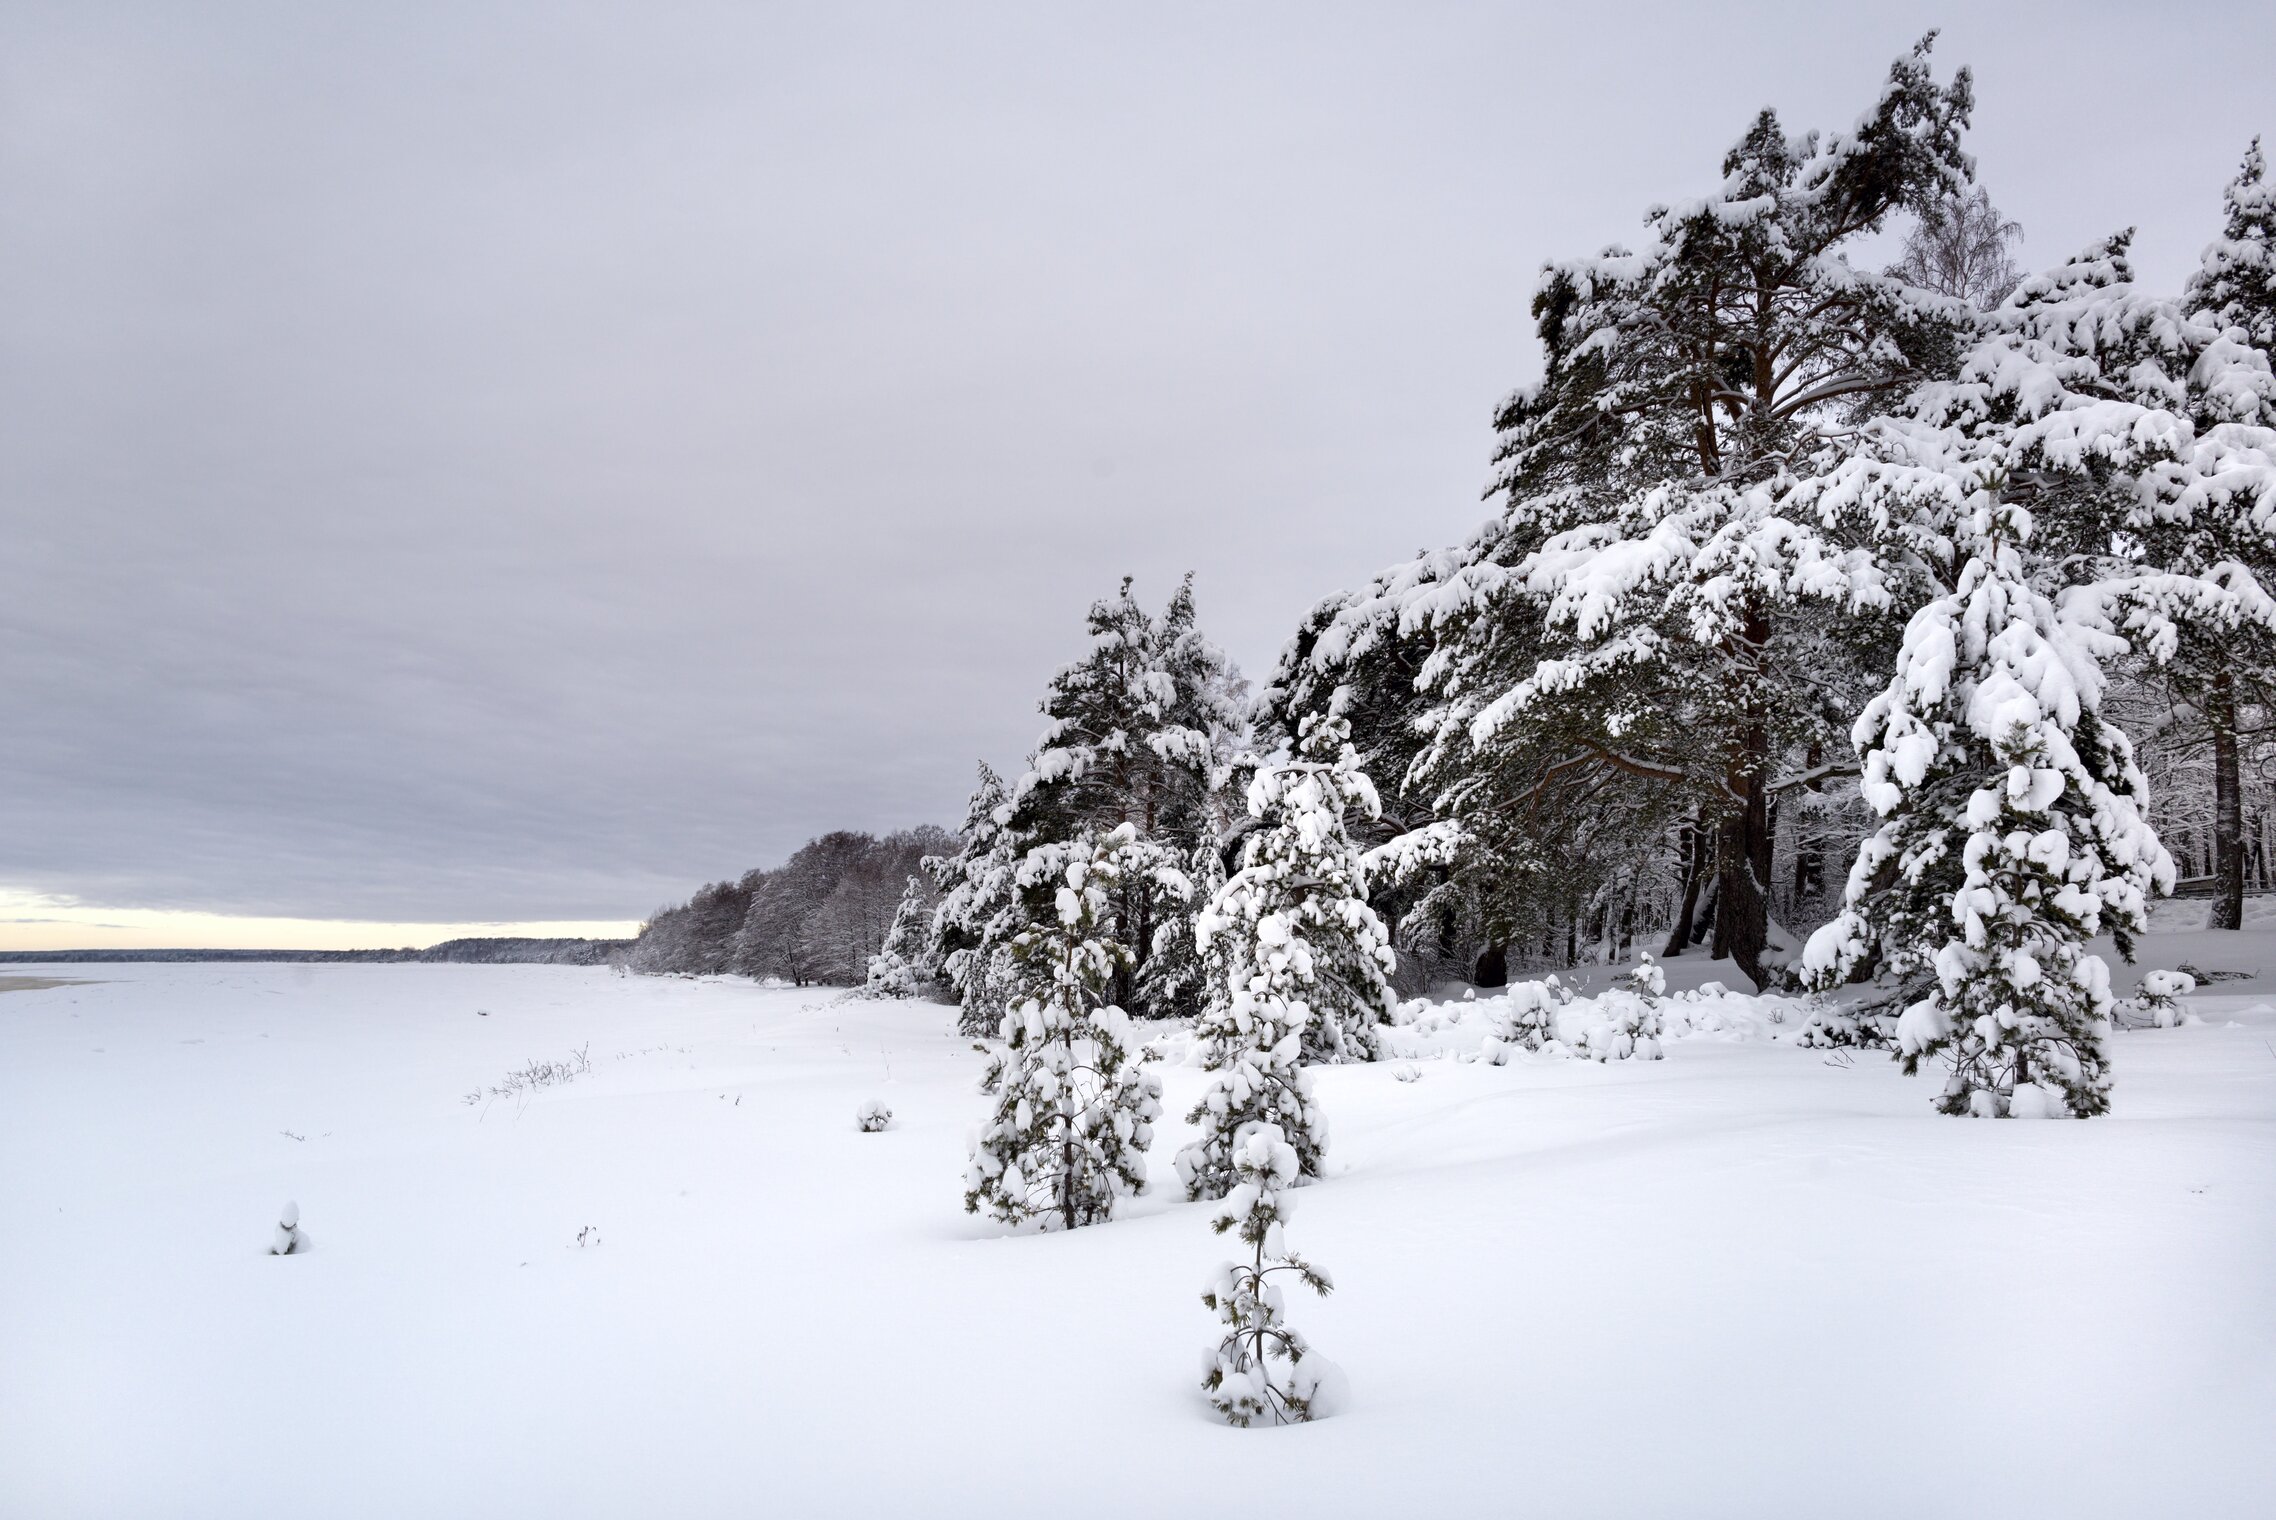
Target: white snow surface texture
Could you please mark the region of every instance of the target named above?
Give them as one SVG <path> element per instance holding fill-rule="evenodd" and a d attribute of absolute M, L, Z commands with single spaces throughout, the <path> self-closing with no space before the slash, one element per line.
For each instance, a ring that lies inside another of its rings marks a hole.
<path fill-rule="evenodd" d="M 1012 1233 L 959 1208 L 979 1061 L 943 1007 L 548 966 L 90 966 L 95 982 L 0 995 L 0 1516 L 1195 1516 L 1233 1513 L 1249 1494 L 1298 1516 L 2265 1516 L 2276 1451 L 2276 977 L 2199 983 L 2185 1026 L 2114 1034 L 2112 1114 L 2086 1122 L 1966 1121 L 1932 1113 L 1934 1081 L 1792 1044 L 1799 1008 L 1736 993 L 1670 998 L 1664 1060 L 1477 1059 L 1498 999 L 1441 1005 L 1387 1040 L 1426 1080 L 1396 1082 L 1393 1061 L 1314 1070 L 1335 1133 L 1325 1178 L 1298 1194 L 1302 1246 L 1335 1268 L 1337 1294 L 1302 1304 L 1302 1325 L 1350 1380 L 1335 1418 L 1285 1429 L 1228 1429 L 1209 1412 L 1192 1368 L 1212 1322 L 1194 1290 L 1227 1249 L 1167 1177 L 1190 1128 L 1167 1120 L 1153 1139 L 1155 1187 L 1110 1223 L 1059 1234 Z M 2142 966 L 2276 964 L 2276 932 L 2150 934 Z M 590 1046 L 591 1071 L 509 1100 L 464 1101 L 513 1069 Z M 1166 1114 L 1186 1113 L 1206 1078 L 1160 1030 Z M 317 1248 L 284 1258 L 266 1250 L 287 1197 Z M 891 1104 L 892 1129 L 863 1135 L 846 1118 L 868 1098 Z M 1714 968 L 1675 961 L 1670 985 L 1692 989 Z"/>

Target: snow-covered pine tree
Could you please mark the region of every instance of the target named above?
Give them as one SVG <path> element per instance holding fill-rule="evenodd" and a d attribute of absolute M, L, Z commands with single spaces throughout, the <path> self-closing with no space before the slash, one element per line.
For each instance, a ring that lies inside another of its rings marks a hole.
<path fill-rule="evenodd" d="M 1899 210 L 1937 205 L 1967 183 L 1972 168 L 1959 143 L 1973 102 L 1966 70 L 1942 86 L 1931 77 L 1926 42 L 1894 65 L 1879 99 L 1847 132 L 1790 135 L 1765 111 L 1723 161 L 1724 180 L 1707 197 L 1650 211 L 1644 246 L 1548 266 L 1533 302 L 1547 373 L 1504 403 L 1493 491 L 1502 506 L 1456 568 L 1418 586 L 1411 616 L 1440 635 L 1421 677 L 1437 699 L 1417 773 L 1477 838 L 1534 817 L 1567 831 L 1593 813 L 1607 822 L 1591 852 L 1601 857 L 1614 840 L 1661 841 L 1695 815 L 1710 834 L 1716 949 L 1762 986 L 1780 975 L 1769 908 L 1773 798 L 1802 779 L 1871 689 L 1841 619 L 1880 606 L 1879 567 L 1787 505 L 1791 481 L 1848 449 L 1858 419 L 1951 368 L 1979 317 L 1968 304 L 1850 264 L 1851 249 Z M 1544 873 L 1566 868 L 1557 852 L 1536 847 Z"/>
<path fill-rule="evenodd" d="M 1196 1139 L 1179 1152 L 1174 1163 L 1190 1200 L 1224 1197 L 1236 1184 L 1237 1156 L 1250 1133 L 1270 1125 L 1294 1152 L 1301 1177 L 1319 1177 L 1327 1139 L 1326 1123 L 1314 1104 L 1311 1075 L 1303 1067 L 1304 1033 L 1316 1014 L 1309 1000 L 1293 995 L 1293 975 L 1259 974 L 1253 927 L 1245 918 L 1250 902 L 1230 900 L 1227 883 L 1220 879 L 1193 933 L 1200 946 L 1195 960 L 1216 974 L 1196 1026 L 1196 1045 L 1211 1081 L 1187 1119 L 1200 1129 Z"/>
<path fill-rule="evenodd" d="M 965 1207 L 1013 1225 L 1037 1219 L 1047 1227 L 1071 1228 L 1112 1218 L 1117 1198 L 1146 1188 L 1145 1156 L 1159 1112 L 1160 1078 L 1142 1069 L 1140 1048 L 1127 1013 L 1105 999 L 1117 965 L 1128 953 L 1107 931 L 1114 893 L 1145 856 L 1128 824 L 1102 837 L 1039 846 L 1027 853 L 1018 869 L 1019 887 L 1033 902 L 1050 904 L 1012 944 L 1031 987 L 1005 1011 L 999 1031 L 1004 1060 L 997 1074 L 995 1111 L 976 1139 L 966 1179 Z"/>
<path fill-rule="evenodd" d="M 1957 539 L 1966 556 L 1953 593 L 1930 602 L 1909 621 L 1895 678 L 1858 721 L 1854 737 L 1865 766 L 1864 795 L 1885 822 L 1859 852 L 1842 915 L 1812 937 L 1805 961 L 1820 985 L 1837 984 L 1872 949 L 1895 977 L 1928 977 L 1926 992 L 1900 1016 L 1895 1034 L 1906 1072 L 1941 1057 L 1951 1072 L 1937 1106 L 1943 1113 L 2008 1116 L 2031 1088 L 2030 1110 L 2092 1116 L 2108 1107 L 2101 1033 L 2112 1010 L 2107 967 L 2085 947 L 2098 932 L 2140 930 L 2146 889 L 2172 868 L 2141 814 L 2143 785 L 2124 735 L 2098 720 L 2102 659 L 2122 643 L 2065 620 L 2025 576 L 2030 514 L 1999 497 L 2002 475 L 1982 474 Z"/>
<path fill-rule="evenodd" d="M 1126 952 L 1115 973 L 1110 999 L 1143 1015 L 1172 1016 L 1193 1011 L 1190 1005 L 1157 1007 L 1146 968 L 1162 926 L 1190 920 L 1195 908 L 1181 867 L 1196 845 L 1213 838 L 1226 760 L 1241 737 L 1238 676 L 1195 626 L 1190 585 L 1183 585 L 1158 623 L 1136 605 L 1127 577 L 1117 595 L 1094 604 L 1089 613 L 1090 651 L 1055 676 L 1042 705 L 1047 724 L 1025 773 L 1013 789 L 1009 827 L 1031 847 L 1130 825 L 1133 831 L 1131 866 L 1116 888 L 1106 928 Z"/>
<path fill-rule="evenodd" d="M 2196 603 L 2201 615 L 2176 619 L 2176 639 L 2166 666 L 2188 717 L 2197 718 L 2212 751 L 2215 896 L 2210 928 L 2242 930 L 2245 881 L 2244 756 L 2248 714 L 2276 706 L 2276 518 L 2243 490 L 2191 503 L 2192 511 L 2152 513 L 2144 550 L 2162 568 L 2219 580 L 2229 595 Z M 2276 185 L 2269 184 L 2260 142 L 2255 138 L 2226 194 L 2223 231 L 2206 248 L 2181 303 L 2193 318 L 2188 367 L 2168 366 L 2186 375 L 2197 438 L 2270 456 L 2271 428 L 2276 426 L 2276 386 L 2267 379 L 2276 344 Z"/>
<path fill-rule="evenodd" d="M 2192 276 L 2185 302 L 2190 311 L 2210 314 L 2222 328 L 2242 328 L 2247 343 L 2265 353 L 2276 349 L 2276 183 L 2269 182 L 2261 141 L 2256 137 L 2248 148 L 2239 172 L 2226 189 L 2224 226 L 2220 235 L 2204 250 L 2198 271 Z"/>
<path fill-rule="evenodd" d="M 865 990 L 870 997 L 921 998 L 930 996 L 941 972 L 935 952 L 934 919 L 937 895 L 922 876 L 910 876 L 880 950 L 869 962 Z"/>
<path fill-rule="evenodd" d="M 1234 1232 L 1249 1249 L 1248 1259 L 1222 1263 L 1201 1297 L 1225 1329 L 1219 1341 L 1205 1353 L 1203 1385 L 1214 1407 L 1233 1425 L 1244 1427 L 1263 1419 L 1276 1424 L 1306 1421 L 1326 1412 L 1321 1396 L 1330 1367 L 1286 1321 L 1285 1294 L 1273 1278 L 1286 1273 L 1324 1297 L 1334 1287 L 1326 1271 L 1287 1250 L 1282 1232 L 1300 1170 L 1296 1151 L 1274 1124 L 1266 1123 L 1250 1127 L 1231 1156 L 1236 1182 L 1211 1220 L 1216 1233 Z"/>
<path fill-rule="evenodd" d="M 2141 980 L 2135 996 L 2121 1004 L 2120 1024 L 2172 1029 L 2189 1016 L 2179 999 L 2195 991 L 2195 978 L 2187 973 L 2159 968 L 2146 973 Z"/>
<path fill-rule="evenodd" d="M 1213 841 L 1194 846 L 1178 882 L 1165 882 L 1164 901 L 1170 910 L 1155 929 L 1152 951 L 1138 980 L 1149 1016 L 1160 1018 L 1207 1018 L 1210 1007 L 1224 1002 L 1225 947 L 1221 940 L 1204 947 L 1196 933 L 1196 922 L 1226 880 L 1222 852 Z"/>
<path fill-rule="evenodd" d="M 942 894 L 934 914 L 932 951 L 945 982 L 962 1009 L 960 1032 L 977 1037 L 993 1031 L 1022 980 L 1010 943 L 1023 923 L 1016 873 L 1025 842 L 1010 827 L 1010 794 L 1000 775 L 983 761 L 978 768 L 978 784 L 969 801 L 955 854 L 928 858 L 924 865 Z"/>
<path fill-rule="evenodd" d="M 1506 970 L 1511 933 L 1539 928 L 1544 896 L 1530 868 L 1537 857 L 1522 846 L 1504 851 L 1509 829 L 1479 835 L 1440 816 L 1434 791 L 1410 774 L 1423 745 L 1417 685 L 1435 644 L 1429 590 L 1466 562 L 1463 549 L 1426 552 L 1376 575 L 1362 592 L 1339 592 L 1315 605 L 1284 647 L 1256 706 L 1259 747 L 1294 749 L 1306 717 L 1338 717 L 1347 720 L 1363 767 L 1381 782 L 1382 813 L 1374 828 L 1355 823 L 1358 836 L 1377 848 L 1428 838 L 1433 846 L 1420 857 L 1410 853 L 1370 881 L 1375 903 L 1392 929 L 1408 991 L 1448 977 L 1476 978 L 1481 956 L 1498 955 Z"/>
<path fill-rule="evenodd" d="M 1348 830 L 1348 816 L 1376 817 L 1381 804 L 1349 741 L 1349 724 L 1336 717 L 1307 717 L 1295 758 L 1259 767 L 1248 789 L 1247 808 L 1259 825 L 1243 838 L 1241 866 L 1218 893 L 1196 931 L 1204 946 L 1220 935 L 1232 936 L 1230 985 L 1260 1001 L 1279 999 L 1291 1006 L 1285 1022 L 1301 1031 L 1301 1057 L 1308 1062 L 1373 1061 L 1382 1055 L 1380 1028 L 1390 1022 L 1397 1002 L 1387 979 L 1396 965 L 1387 930 L 1368 902 L 1367 862 Z"/>

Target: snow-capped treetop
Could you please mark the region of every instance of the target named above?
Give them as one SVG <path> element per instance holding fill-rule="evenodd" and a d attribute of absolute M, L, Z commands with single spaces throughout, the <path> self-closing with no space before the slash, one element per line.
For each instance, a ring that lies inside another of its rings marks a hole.
<path fill-rule="evenodd" d="M 2243 328 L 2250 344 L 2265 352 L 2276 347 L 2276 186 L 2269 183 L 2260 139 L 2252 140 L 2236 177 L 2226 189 L 2224 230 L 2206 247 L 2185 298 L 2192 310 L 2204 313 L 2225 327 Z"/>

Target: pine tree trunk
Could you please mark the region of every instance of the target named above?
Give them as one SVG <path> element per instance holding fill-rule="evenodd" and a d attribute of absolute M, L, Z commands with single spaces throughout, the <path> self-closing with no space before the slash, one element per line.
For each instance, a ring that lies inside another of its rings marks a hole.
<path fill-rule="evenodd" d="M 1759 727 L 1749 730 L 1746 755 L 1728 782 L 1735 803 L 1719 824 L 1718 875 L 1713 959 L 1732 959 L 1760 991 L 1769 985 L 1762 958 L 1768 943 L 1768 907 L 1764 891 L 1770 842 L 1766 769 L 1766 762 L 1767 736 Z"/>
<path fill-rule="evenodd" d="M 1772 870 L 1769 803 L 1770 741 L 1765 714 L 1755 705 L 1727 772 L 1728 809 L 1721 823 L 1717 863 L 1719 874 L 1714 959 L 1733 959 L 1760 991 L 1768 986 L 1762 955 L 1768 943 L 1768 906 L 1766 898 Z M 1771 632 L 1768 620 L 1757 611 L 1749 613 L 1736 651 L 1742 670 L 1760 666 Z"/>
<path fill-rule="evenodd" d="M 1688 947 L 1692 939 L 1700 889 L 1706 873 L 1703 868 L 1705 856 L 1702 819 L 1696 815 L 1684 824 L 1682 834 L 1682 900 L 1675 922 L 1663 952 L 1664 957 L 1678 956 Z"/>
<path fill-rule="evenodd" d="M 2243 927 L 2244 851 L 2241 782 L 2234 673 L 2224 665 L 2214 676 L 2207 707 L 2213 733 L 2215 797 L 2214 844 L 2214 871 L 2216 891 L 2209 927 L 2236 932 Z"/>
<path fill-rule="evenodd" d="M 1498 987 L 1507 985 L 1508 978 L 1506 945 L 1497 942 L 1488 946 L 1478 957 L 1474 967 L 1472 980 L 1477 986 Z"/>

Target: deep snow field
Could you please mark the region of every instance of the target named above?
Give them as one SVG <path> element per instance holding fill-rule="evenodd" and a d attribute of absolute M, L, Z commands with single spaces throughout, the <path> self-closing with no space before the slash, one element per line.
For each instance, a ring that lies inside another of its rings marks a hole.
<path fill-rule="evenodd" d="M 0 994 L 0 1512 L 12 1517 L 985 1516 L 2269 1516 L 2276 1501 L 2276 978 L 2216 984 L 2189 1001 L 2202 1023 L 2115 1035 L 2115 1113 L 2095 1122 L 1975 1122 L 1935 1116 L 1931 1080 L 1793 1045 L 1794 1010 L 1746 997 L 1675 1003 L 1696 1028 L 1659 1061 L 1474 1063 L 1480 1016 L 1397 1035 L 1422 1075 L 1404 1083 L 1392 1064 L 1321 1070 L 1332 1176 L 1300 1195 L 1289 1239 L 1336 1275 L 1335 1298 L 1294 1297 L 1292 1319 L 1350 1378 L 1349 1408 L 1311 1427 L 1241 1431 L 1215 1424 L 1195 1385 L 1214 1322 L 1196 1295 L 1224 1248 L 1170 1172 L 1202 1076 L 1170 1037 L 1153 1193 L 1108 1227 L 1015 1238 L 960 1211 L 965 1134 L 987 1107 L 949 1010 L 776 989 L 541 967 L 143 965 L 35 968 L 89 983 Z M 2153 936 L 2143 965 L 2276 964 L 2276 934 Z M 590 1073 L 521 1100 L 463 1101 L 520 1065 L 587 1048 Z M 284 1200 L 298 1200 L 310 1254 L 264 1254 Z M 874 1096 L 896 1113 L 885 1133 L 858 1133 L 855 1108 Z"/>

